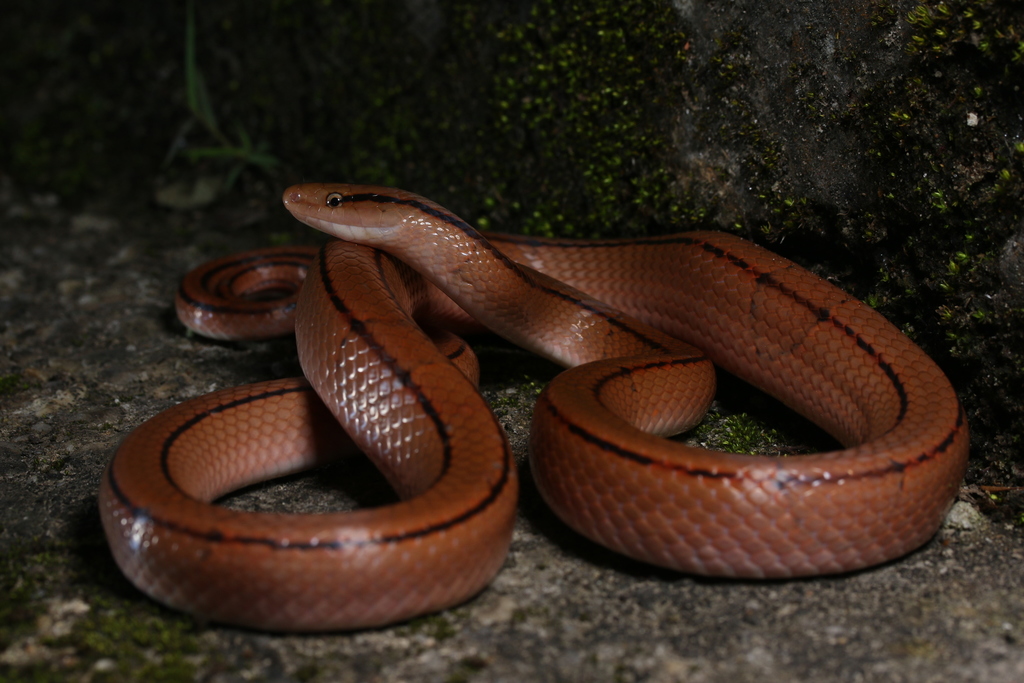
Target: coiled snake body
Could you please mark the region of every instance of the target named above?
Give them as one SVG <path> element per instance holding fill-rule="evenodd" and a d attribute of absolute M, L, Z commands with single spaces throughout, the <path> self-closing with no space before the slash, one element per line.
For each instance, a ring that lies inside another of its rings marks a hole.
<path fill-rule="evenodd" d="M 272 630 L 346 629 L 385 624 L 459 603 L 482 589 L 499 569 L 509 546 L 517 494 L 517 471 L 502 429 L 475 389 L 472 352 L 436 324 L 468 330 L 479 324 L 571 369 L 556 378 L 538 399 L 531 436 L 531 471 L 546 502 L 575 530 L 630 557 L 687 572 L 736 577 L 787 577 L 849 571 L 895 558 L 921 545 L 935 533 L 963 478 L 968 450 L 968 427 L 956 395 L 942 372 L 922 351 L 875 311 L 793 263 L 731 235 L 705 232 L 635 240 L 583 242 L 482 235 L 447 210 L 417 195 L 387 188 L 339 185 L 300 185 L 285 191 L 284 204 L 300 221 L 338 237 L 314 257 L 298 298 L 294 327 L 306 380 L 285 380 L 229 389 L 185 402 L 151 419 L 124 440 L 102 479 L 98 504 L 117 564 L 138 587 L 159 601 L 210 619 Z M 660 439 L 698 422 L 714 392 L 713 363 L 766 390 L 831 433 L 844 449 L 810 456 L 770 458 L 705 451 Z M 384 508 L 320 515 L 240 513 L 209 504 L 239 486 L 317 465 L 347 433 L 373 459 L 403 500 Z M 216 262 L 185 279 L 178 298 L 179 316 L 208 335 L 225 335 L 221 322 L 255 307 L 277 335 L 288 328 L 294 297 L 261 303 L 221 301 L 215 295 L 282 285 L 249 283 L 257 271 L 304 273 L 312 251 L 286 248 Z M 412 319 L 433 319 L 425 334 Z"/>

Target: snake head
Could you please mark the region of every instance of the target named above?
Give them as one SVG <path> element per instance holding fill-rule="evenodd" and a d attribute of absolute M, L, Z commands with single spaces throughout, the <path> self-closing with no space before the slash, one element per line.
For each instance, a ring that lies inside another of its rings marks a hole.
<path fill-rule="evenodd" d="M 392 244 L 417 223 L 421 222 L 424 214 L 444 210 L 423 197 L 398 189 L 377 186 L 322 183 L 309 183 L 292 186 L 285 191 L 282 198 L 285 207 L 300 221 L 316 229 L 341 239 L 366 245 L 384 248 Z"/>
<path fill-rule="evenodd" d="M 501 258 L 507 267 L 512 263 L 491 246 L 477 230 L 436 203 L 410 192 L 386 187 L 338 184 L 305 184 L 293 186 L 284 192 L 283 201 L 286 207 L 299 221 L 339 239 L 388 252 L 421 273 L 436 285 L 455 279 L 468 285 L 471 279 L 470 273 L 489 261 L 480 252 L 488 252 L 490 258 Z"/>

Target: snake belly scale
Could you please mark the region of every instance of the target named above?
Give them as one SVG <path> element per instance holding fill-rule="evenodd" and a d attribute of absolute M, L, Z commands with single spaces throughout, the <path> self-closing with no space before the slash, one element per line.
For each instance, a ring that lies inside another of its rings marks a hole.
<path fill-rule="evenodd" d="M 923 544 L 934 534 L 957 491 L 966 466 L 969 429 L 949 381 L 922 351 L 875 311 L 788 260 L 726 233 L 692 233 L 636 240 L 564 241 L 481 234 L 447 210 L 419 196 L 390 188 L 309 183 L 286 190 L 284 204 L 300 221 L 337 237 L 311 261 L 300 292 L 293 294 L 311 253 L 293 249 L 212 264 L 230 283 L 217 285 L 209 272 L 187 277 L 178 298 L 179 317 L 197 327 L 217 323 L 234 304 L 221 301 L 227 290 L 283 292 L 267 306 L 296 311 L 295 332 L 306 380 L 284 380 L 230 389 L 187 401 L 151 419 L 123 441 L 101 482 L 100 511 L 116 561 L 133 583 L 161 602 L 209 619 L 274 630 L 328 630 L 382 625 L 457 604 L 481 590 L 499 569 L 509 546 L 517 491 L 516 469 L 502 430 L 476 391 L 473 354 L 441 325 L 465 332 L 482 326 L 571 369 L 555 378 L 538 399 L 531 436 L 530 470 L 545 500 L 573 529 L 619 552 L 658 565 L 698 574 L 747 577 L 788 577 L 849 571 L 893 559 Z M 844 448 L 810 456 L 770 458 L 707 451 L 660 439 L 698 422 L 714 393 L 713 363 L 767 391 L 832 434 Z M 402 499 L 389 507 L 323 515 L 251 514 L 218 508 L 210 502 L 239 486 L 317 465 L 351 440 L 371 457 Z M 413 320 L 430 320 L 425 334 Z"/>

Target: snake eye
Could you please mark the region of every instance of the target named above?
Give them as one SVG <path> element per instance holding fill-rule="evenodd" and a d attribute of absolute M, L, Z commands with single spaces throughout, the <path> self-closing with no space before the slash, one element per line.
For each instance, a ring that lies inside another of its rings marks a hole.
<path fill-rule="evenodd" d="M 328 194 L 326 198 L 326 205 L 330 207 L 334 208 L 338 206 L 342 203 L 343 199 L 343 195 L 337 192 L 333 192 Z"/>

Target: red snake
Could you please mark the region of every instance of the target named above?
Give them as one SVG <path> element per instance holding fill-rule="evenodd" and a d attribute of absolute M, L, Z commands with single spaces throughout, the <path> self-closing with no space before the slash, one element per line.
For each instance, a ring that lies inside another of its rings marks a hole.
<path fill-rule="evenodd" d="M 705 231 L 634 240 L 564 241 L 481 234 L 444 208 L 417 195 L 389 188 L 313 184 L 290 187 L 282 199 L 296 219 L 337 237 L 310 262 L 310 248 L 280 248 L 214 262 L 185 277 L 176 304 L 184 322 L 215 337 L 227 334 L 219 325 L 233 315 L 279 321 L 273 335 L 289 329 L 291 311 L 305 379 L 283 380 L 224 390 L 182 403 L 142 424 L 121 443 L 101 481 L 98 506 L 117 565 L 136 586 L 160 602 L 207 619 L 272 630 L 350 629 L 386 624 L 460 603 L 484 588 L 499 569 L 509 547 L 517 495 L 517 471 L 505 434 L 475 388 L 472 353 L 447 332 L 424 333 L 412 320 L 437 319 L 463 331 L 474 329 L 468 314 L 491 330 L 570 369 L 553 380 L 538 399 L 531 435 L 530 470 L 544 499 L 568 525 L 609 548 L 650 563 L 697 574 L 742 577 L 787 577 L 844 572 L 891 560 L 920 546 L 935 533 L 959 488 L 968 456 L 968 428 L 959 401 L 944 374 L 920 349 L 878 313 L 800 266 L 734 236 Z M 700 450 L 653 436 L 681 431 L 700 419 L 715 389 L 712 362 L 775 396 L 831 433 L 845 448 L 815 455 L 772 458 Z M 314 466 L 346 442 L 345 432 L 367 452 L 399 494 L 400 503 L 373 509 L 317 515 L 246 513 L 211 505 L 212 500 L 243 485 Z M 278 297 L 248 304 L 244 297 L 264 289 Z M 309 266 L 299 294 L 291 291 Z"/>

